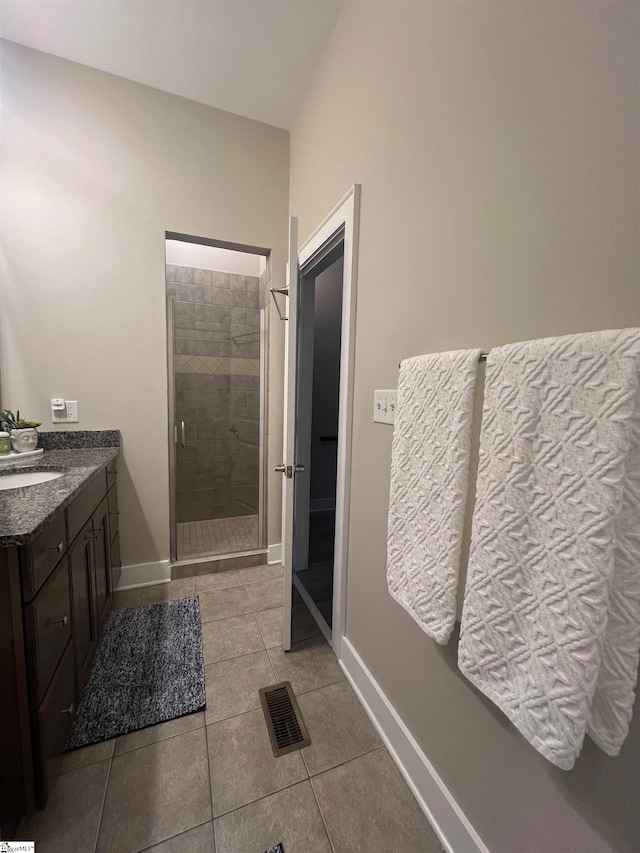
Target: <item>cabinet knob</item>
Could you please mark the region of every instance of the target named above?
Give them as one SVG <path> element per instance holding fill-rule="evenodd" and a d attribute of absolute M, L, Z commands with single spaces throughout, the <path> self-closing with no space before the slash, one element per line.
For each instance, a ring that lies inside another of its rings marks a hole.
<path fill-rule="evenodd" d="M 66 627 L 68 623 L 68 616 L 65 614 L 61 619 L 55 620 L 50 620 L 49 625 L 55 625 L 60 624 L 64 627 Z"/>
<path fill-rule="evenodd" d="M 57 545 L 53 546 L 52 546 L 47 550 L 53 550 L 60 554 L 62 553 L 64 549 L 64 545 L 63 541 L 60 541 Z"/>
<path fill-rule="evenodd" d="M 59 712 L 57 712 L 61 715 L 65 715 L 65 714 L 70 717 L 72 716 L 74 709 L 74 702 L 72 702 L 69 706 L 69 707 L 64 709 Z"/>

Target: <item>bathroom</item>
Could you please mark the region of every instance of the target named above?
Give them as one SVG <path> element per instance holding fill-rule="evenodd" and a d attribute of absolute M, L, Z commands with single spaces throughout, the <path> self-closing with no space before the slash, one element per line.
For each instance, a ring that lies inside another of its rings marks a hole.
<path fill-rule="evenodd" d="M 388 594 L 385 572 L 392 428 L 372 421 L 373 390 L 397 388 L 399 362 L 412 355 L 477 347 L 486 350 L 514 341 L 639 325 L 637 3 L 346 3 L 328 20 L 296 103 L 290 112 L 259 112 L 286 89 L 276 71 L 260 72 L 276 50 L 266 44 L 260 18 L 237 66 L 268 86 L 252 112 L 242 103 L 203 103 L 203 95 L 136 75 L 36 38 L 38 31 L 56 32 L 55 17 L 25 33 L 2 5 L 2 295 L 0 299 L 2 406 L 43 422 L 40 430 L 52 432 L 51 398 L 78 401 L 79 421 L 70 430 L 119 430 L 121 438 L 117 471 L 121 589 L 180 584 L 193 595 L 198 577 L 173 574 L 170 449 L 176 444 L 169 419 L 166 238 L 204 240 L 268 258 L 269 287 L 286 287 L 289 216 L 297 216 L 302 244 L 356 182 L 362 187 L 355 311 L 346 613 L 343 667 L 362 676 L 359 696 L 377 707 L 380 728 L 440 831 L 438 844 L 449 850 L 490 850 L 494 853 L 630 853 L 638 848 L 638 710 L 621 756 L 609 758 L 589 746 L 569 773 L 550 766 L 459 673 L 453 640 L 442 648 L 429 639 Z M 280 606 L 272 573 L 281 560 L 283 464 L 285 326 L 269 296 L 264 376 L 263 468 L 263 524 L 255 546 L 263 573 L 220 597 L 249 603 L 247 612 L 226 617 L 254 638 L 244 656 L 258 675 L 270 669 Z M 150 756 L 146 771 L 180 758 L 169 746 L 185 737 L 185 760 L 205 771 L 205 750 L 195 730 L 128 752 L 62 774 L 69 798 L 84 789 L 86 850 L 95 850 L 104 795 L 128 755 Z M 335 850 L 359 849 L 355 841 L 339 843 L 330 828 L 344 825 L 337 784 L 360 780 L 380 751 L 379 740 L 370 740 L 360 756 L 329 771 L 335 785 L 317 793 Z M 148 782 L 149 796 L 118 804 L 125 829 L 140 825 L 130 849 L 141 850 L 165 843 L 173 831 L 147 832 L 163 794 Z M 317 815 L 315 785 L 300 766 L 284 783 L 274 783 L 274 808 Z M 196 21 L 188 45 L 163 41 L 157 53 L 174 70 L 194 56 L 223 61 L 224 44 L 208 51 Z M 259 824 L 259 798 L 222 814 L 188 813 L 185 833 L 221 821 L 220 850 L 228 849 L 235 816 L 249 808 Z M 73 42 L 101 44 L 111 31 L 96 9 Z M 144 17 L 116 30 L 122 45 L 142 45 L 153 28 Z M 300 707 L 308 724 L 321 718 L 319 697 L 309 691 Z M 371 809 L 359 802 L 358 810 L 372 827 L 385 799 L 371 794 Z M 243 849 L 261 852 L 282 839 L 241 837 Z M 344 668 L 329 669 L 326 697 L 342 691 Z M 233 674 L 229 663 L 207 661 L 232 693 Z M 209 723 L 232 737 L 231 721 L 255 709 Z M 167 33 L 180 32 L 180 22 L 167 11 Z M 255 591 L 269 605 L 254 614 Z M 300 793 L 300 802 L 285 801 L 285 791 Z M 395 763 L 384 778 L 395 785 Z M 312 851 L 332 850 L 323 839 Z M 27 1 L 41 15 L 55 14 Z"/>

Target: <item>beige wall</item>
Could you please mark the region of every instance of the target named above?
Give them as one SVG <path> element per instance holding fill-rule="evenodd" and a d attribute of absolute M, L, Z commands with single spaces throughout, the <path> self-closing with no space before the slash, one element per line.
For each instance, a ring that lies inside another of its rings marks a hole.
<path fill-rule="evenodd" d="M 79 400 L 80 429 L 120 428 L 124 440 L 119 480 L 123 563 L 134 564 L 165 559 L 169 557 L 169 508 L 167 450 L 167 393 L 164 258 L 166 230 L 273 249 L 274 278 L 283 280 L 286 260 L 289 148 L 289 133 L 4 41 L 2 68 L 2 287 L 1 300 L 3 404 L 51 426 L 49 399 L 57 395 Z M 269 470 L 281 460 L 281 389 L 282 330 L 276 319 L 272 323 L 272 365 Z M 272 473 L 269 508 L 269 542 L 280 542 L 280 479 Z"/>
<path fill-rule="evenodd" d="M 441 649 L 389 598 L 384 577 L 391 429 L 371 422 L 372 390 L 396 385 L 398 360 L 417 353 L 475 346 L 489 347 L 511 341 L 601 328 L 640 325 L 638 4 L 552 2 L 346 3 L 292 132 L 291 213 L 300 217 L 300 239 L 305 239 L 355 181 L 362 184 L 355 379 L 353 468 L 348 575 L 347 635 L 493 853 L 587 853 L 639 850 L 640 708 L 621 757 L 610 759 L 588 742 L 573 772 L 555 769 L 532 749 L 492 704 L 473 689 L 457 670 L 455 642 Z"/>

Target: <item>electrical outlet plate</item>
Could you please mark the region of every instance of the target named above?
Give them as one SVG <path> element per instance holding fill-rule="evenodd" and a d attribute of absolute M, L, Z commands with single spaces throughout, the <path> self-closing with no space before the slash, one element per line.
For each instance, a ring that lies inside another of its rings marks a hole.
<path fill-rule="evenodd" d="M 373 420 L 378 423 L 393 424 L 395 421 L 395 414 L 397 399 L 397 390 L 374 390 L 374 403 Z"/>
<path fill-rule="evenodd" d="M 78 401 L 70 401 L 65 401 L 66 407 L 66 423 L 75 423 L 79 422 Z"/>
<path fill-rule="evenodd" d="M 65 403 L 63 408 L 54 408 L 54 400 L 57 405 L 60 398 L 54 398 L 52 401 L 52 423 L 79 423 L 78 401 L 65 400 L 61 402 Z"/>

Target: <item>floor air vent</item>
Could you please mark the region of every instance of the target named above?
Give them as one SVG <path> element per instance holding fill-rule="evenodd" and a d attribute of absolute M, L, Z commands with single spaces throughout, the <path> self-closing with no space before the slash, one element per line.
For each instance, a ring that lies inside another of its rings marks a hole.
<path fill-rule="evenodd" d="M 290 682 L 286 681 L 272 686 L 260 689 L 259 694 L 272 746 L 274 756 L 278 757 L 307 746 L 311 743 L 295 697 Z"/>

